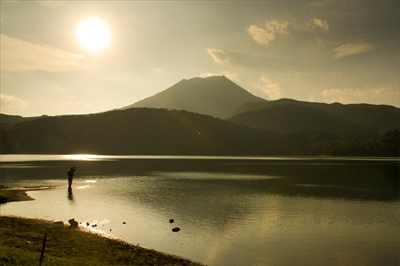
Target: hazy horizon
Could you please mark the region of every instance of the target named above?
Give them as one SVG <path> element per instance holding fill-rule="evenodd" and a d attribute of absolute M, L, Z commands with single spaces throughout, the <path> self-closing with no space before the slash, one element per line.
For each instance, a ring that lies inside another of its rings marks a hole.
<path fill-rule="evenodd" d="M 182 1 L 144 2 L 124 1 L 120 2 L 19 1 L 1 1 L 1 113 L 28 117 L 35 116 L 97 113 L 127 106 L 165 90 L 183 79 L 223 75 L 254 95 L 267 100 L 286 98 L 302 101 L 349 104 L 354 103 L 382 104 L 399 107 L 399 76 L 398 1 L 342 1 L 222 2 Z"/>

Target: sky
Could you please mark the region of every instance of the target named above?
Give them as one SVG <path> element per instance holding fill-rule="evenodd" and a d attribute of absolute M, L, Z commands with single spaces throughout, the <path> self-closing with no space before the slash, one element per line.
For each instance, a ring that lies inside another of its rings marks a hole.
<path fill-rule="evenodd" d="M 350 104 L 355 103 L 383 104 L 400 107 L 399 80 L 399 1 L 354 1 L 350 0 L 327 1 L 98 1 L 7 1 L 1 0 L 1 113 L 26 117 L 35 116 L 97 113 L 127 106 L 164 90 L 183 79 L 223 75 L 254 95 L 269 100 L 288 98 L 301 101 Z"/>

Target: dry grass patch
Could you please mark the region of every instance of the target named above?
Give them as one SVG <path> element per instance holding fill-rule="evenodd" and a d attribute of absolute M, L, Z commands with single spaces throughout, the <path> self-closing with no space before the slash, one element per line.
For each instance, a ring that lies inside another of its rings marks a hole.
<path fill-rule="evenodd" d="M 118 240 L 105 237 L 78 229 L 73 229 L 67 226 L 58 226 L 47 220 L 33 219 L 9 216 L 5 217 L 0 218 L 0 265 L 39 265 L 43 241 L 45 233 L 47 234 L 43 263 L 42 265 L 188 265 L 199 266 L 203 264 L 190 261 L 190 260 L 144 248 Z"/>

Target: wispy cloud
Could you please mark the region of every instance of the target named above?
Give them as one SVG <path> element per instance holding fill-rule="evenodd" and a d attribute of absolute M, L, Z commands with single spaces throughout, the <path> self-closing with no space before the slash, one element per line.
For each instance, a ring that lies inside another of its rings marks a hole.
<path fill-rule="evenodd" d="M 27 103 L 26 102 L 21 100 L 17 98 L 12 95 L 10 95 L 0 94 L 1 105 L 3 108 L 18 107 L 26 107 L 27 105 Z"/>
<path fill-rule="evenodd" d="M 385 87 L 366 87 L 363 89 L 355 89 L 351 88 L 339 89 L 327 89 L 322 92 L 322 94 L 325 98 L 325 101 L 330 102 L 353 103 L 351 102 L 366 101 L 371 100 L 377 97 L 381 96 L 385 94 L 392 94 L 392 92 L 389 88 Z"/>
<path fill-rule="evenodd" d="M 289 22 L 280 20 L 274 20 L 272 21 L 268 21 L 264 27 L 260 27 L 256 25 L 251 25 L 247 30 L 250 36 L 258 43 L 262 45 L 267 45 L 271 42 L 277 38 L 277 36 L 282 35 L 288 34 L 288 28 Z"/>
<path fill-rule="evenodd" d="M 287 71 L 285 75 L 288 76 L 293 76 L 297 79 L 298 79 L 303 76 L 308 76 L 308 73 L 297 71 L 289 71 L 291 70 Z"/>
<path fill-rule="evenodd" d="M 314 18 L 308 24 L 309 28 L 317 28 L 321 29 L 325 31 L 329 31 L 329 25 L 327 21 L 322 19 Z"/>
<path fill-rule="evenodd" d="M 307 97 L 307 101 L 311 102 L 315 102 L 316 100 L 315 99 L 315 95 L 314 94 L 310 94 L 308 98 Z"/>
<path fill-rule="evenodd" d="M 226 55 L 224 51 L 215 49 L 213 48 L 209 48 L 205 49 L 210 56 L 218 63 L 220 63 L 220 64 L 229 62 L 230 58 Z"/>
<path fill-rule="evenodd" d="M 358 43 L 348 43 L 340 46 L 332 50 L 334 59 L 339 59 L 356 54 L 366 53 L 371 51 L 375 49 L 376 45 L 369 43 L 364 43 L 360 42 Z"/>
<path fill-rule="evenodd" d="M 0 20 L 2 23 L 6 23 L 11 24 L 9 23 L 14 23 L 14 21 L 15 21 L 23 19 L 23 16 L 19 14 L 15 14 L 6 13 L 2 14 Z"/>
<path fill-rule="evenodd" d="M 225 76 L 232 81 L 237 82 L 239 82 L 240 81 L 238 75 L 234 73 L 231 73 L 227 71 L 219 71 L 219 73 L 209 72 L 207 72 L 200 74 L 200 77 L 204 78 L 212 76 L 220 76 L 224 75 Z"/>
<path fill-rule="evenodd" d="M 54 72 L 63 71 L 73 71 L 85 69 L 91 69 L 95 67 L 94 65 L 90 64 L 84 56 L 76 54 L 57 48 L 42 44 L 36 44 L 10 37 L 5 35 L 1 35 L 1 51 L 2 69 L 6 71 L 24 71 L 37 70 Z"/>
<path fill-rule="evenodd" d="M 261 77 L 260 80 L 263 81 L 263 85 L 261 87 L 262 91 L 267 94 L 270 100 L 274 100 L 278 99 L 282 97 L 282 88 L 281 90 L 280 85 L 278 82 L 274 82 L 265 77 Z"/>
<path fill-rule="evenodd" d="M 64 5 L 65 1 L 49 0 L 37 0 L 36 2 L 40 4 L 51 8 L 55 8 L 59 6 Z"/>

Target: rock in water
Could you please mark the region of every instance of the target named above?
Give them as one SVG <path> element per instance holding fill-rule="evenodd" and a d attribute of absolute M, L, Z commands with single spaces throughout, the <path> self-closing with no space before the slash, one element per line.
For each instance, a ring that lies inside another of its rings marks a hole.
<path fill-rule="evenodd" d="M 174 222 L 174 219 L 170 219 L 169 222 L 172 223 Z"/>
<path fill-rule="evenodd" d="M 179 227 L 176 227 L 172 229 L 173 232 L 177 232 L 181 230 L 180 229 Z"/>

